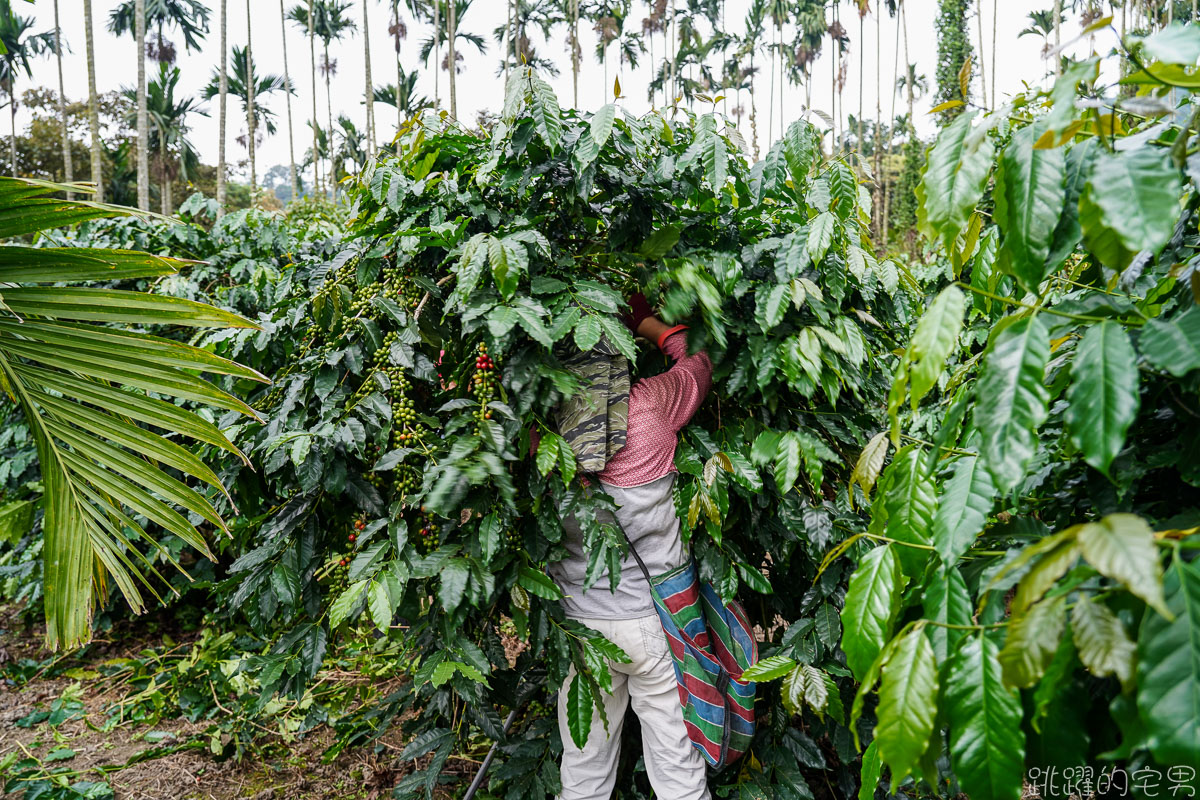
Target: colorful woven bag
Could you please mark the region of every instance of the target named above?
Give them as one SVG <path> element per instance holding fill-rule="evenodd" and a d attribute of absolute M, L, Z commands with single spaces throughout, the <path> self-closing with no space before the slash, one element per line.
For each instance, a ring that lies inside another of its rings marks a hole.
<path fill-rule="evenodd" d="M 627 535 L 630 550 L 651 587 L 653 600 L 671 651 L 685 723 L 689 737 L 711 767 L 717 771 L 735 761 L 746 752 L 754 735 L 755 719 L 754 709 L 755 683 L 741 679 L 742 673 L 758 660 L 757 643 L 743 608 L 736 600 L 724 605 L 712 586 L 700 581 L 695 561 L 691 558 L 683 565 L 659 576 L 651 576 Z"/>

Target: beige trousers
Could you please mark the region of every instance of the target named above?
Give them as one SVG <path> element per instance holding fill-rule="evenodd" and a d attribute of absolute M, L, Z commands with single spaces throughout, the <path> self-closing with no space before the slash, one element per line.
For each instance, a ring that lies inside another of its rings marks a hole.
<path fill-rule="evenodd" d="M 655 795 L 660 800 L 709 800 L 704 759 L 691 743 L 684 726 L 675 675 L 666 639 L 657 615 L 627 620 L 579 619 L 583 624 L 600 632 L 632 658 L 631 664 L 609 663 L 612 679 L 612 693 L 602 697 L 609 724 L 607 734 L 601 716 L 594 712 L 589 739 L 582 750 L 575 746 L 570 735 L 567 720 L 567 699 L 570 682 L 576 678 L 573 669 L 559 694 L 558 715 L 564 750 L 561 767 L 562 790 L 558 800 L 610 800 L 614 790 L 624 715 L 630 702 L 640 721 L 645 767 Z"/>

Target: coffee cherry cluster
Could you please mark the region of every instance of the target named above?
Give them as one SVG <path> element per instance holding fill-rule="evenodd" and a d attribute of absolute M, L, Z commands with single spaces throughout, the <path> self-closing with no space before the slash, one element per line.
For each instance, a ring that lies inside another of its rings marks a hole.
<path fill-rule="evenodd" d="M 417 551 L 422 555 L 427 555 L 437 549 L 440 542 L 439 532 L 441 528 L 434 517 L 426 513 L 422 513 L 418 520 L 421 526 L 418 530 L 415 543 Z"/>
<path fill-rule="evenodd" d="M 360 287 L 355 293 L 348 312 L 348 317 L 369 316 L 372 309 L 372 301 L 384 292 L 384 285 L 381 281 L 377 280 Z"/>
<path fill-rule="evenodd" d="M 351 400 L 351 408 L 372 392 L 381 390 L 388 396 L 392 415 L 392 426 L 388 438 L 388 447 L 392 449 L 421 447 L 425 441 L 428 429 L 421 421 L 410 393 L 413 386 L 404 368 L 391 364 L 391 347 L 399 340 L 400 332 L 392 331 L 386 335 L 381 347 L 374 353 L 368 378 L 361 384 Z M 421 485 L 421 472 L 414 467 L 401 464 L 391 475 L 390 488 L 396 496 L 402 497 L 418 490 Z M 366 479 L 383 493 L 390 486 L 383 473 L 371 472 Z M 381 447 L 375 446 L 372 455 L 376 461 L 381 456 Z"/>
<path fill-rule="evenodd" d="M 509 551 L 515 552 L 521 550 L 522 538 L 519 531 L 514 528 L 508 530 L 505 535 L 506 545 Z"/>
<path fill-rule="evenodd" d="M 476 415 L 478 421 L 475 432 L 479 433 L 483 420 L 492 418 L 492 411 L 487 404 L 494 399 L 496 386 L 495 363 L 488 353 L 486 343 L 479 343 L 478 352 L 475 362 L 475 372 L 471 379 L 471 388 L 479 405 Z"/>
<path fill-rule="evenodd" d="M 348 568 L 353 556 L 353 551 L 357 549 L 358 537 L 367 526 L 366 516 L 359 514 L 351 524 L 351 529 L 346 533 L 347 552 L 333 555 L 332 565 L 323 573 L 330 581 L 330 588 L 343 587 L 348 583 Z"/>
<path fill-rule="evenodd" d="M 347 555 L 336 556 L 331 566 L 325 570 L 323 577 L 327 578 L 329 582 L 327 590 L 330 594 L 338 592 L 348 584 L 349 560 Z M 319 572 L 317 578 L 322 578 L 322 576 Z"/>
<path fill-rule="evenodd" d="M 392 447 L 406 447 L 415 445 L 420 437 L 418 417 L 411 398 L 406 394 L 412 385 L 400 368 L 389 368 L 388 375 L 391 380 L 392 414 L 393 423 L 392 434 Z"/>
<path fill-rule="evenodd" d="M 380 443 L 365 445 L 365 465 L 362 477 L 374 487 L 382 495 L 386 494 L 388 479 L 387 473 L 374 471 L 372 467 L 377 463 L 384 453 L 384 448 Z"/>
<path fill-rule="evenodd" d="M 419 285 L 412 280 L 413 268 L 411 261 L 402 266 L 388 258 L 382 271 L 382 276 L 385 287 L 383 292 L 384 296 L 394 300 L 410 311 L 415 309 L 419 303 L 423 293 Z"/>
<path fill-rule="evenodd" d="M 409 392 L 412 387 L 410 381 L 402 369 L 390 366 L 386 371 L 391 383 L 392 417 L 391 444 L 392 449 L 420 447 L 423 443 L 427 429 L 420 421 Z M 393 473 L 392 489 L 395 495 L 402 497 L 417 491 L 421 485 L 421 473 L 416 467 L 409 465 L 399 465 Z"/>
<path fill-rule="evenodd" d="M 400 497 L 414 493 L 421 488 L 421 473 L 416 467 L 409 465 L 399 465 L 395 471 L 392 485 L 394 493 Z"/>
<path fill-rule="evenodd" d="M 487 348 L 486 343 L 480 343 L 478 346 L 479 353 L 476 358 L 475 366 L 478 371 L 485 372 L 492 370 L 495 366 L 494 362 L 487 353 Z"/>

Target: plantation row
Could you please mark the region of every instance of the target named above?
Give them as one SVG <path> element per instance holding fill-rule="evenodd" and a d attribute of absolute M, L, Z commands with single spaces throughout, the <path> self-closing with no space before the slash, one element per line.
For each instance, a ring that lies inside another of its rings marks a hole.
<path fill-rule="evenodd" d="M 719 796 L 809 798 L 818 792 L 867 798 L 879 791 L 1016 799 L 1032 767 L 1172 768 L 1200 762 L 1200 570 L 1190 557 L 1197 544 L 1200 359 L 1197 193 L 1190 94 L 1200 32 L 1178 24 L 1130 45 L 1138 114 L 1116 108 L 1095 58 L 1070 67 L 1051 91 L 990 112 L 962 112 L 930 148 L 918 195 L 923 257 L 885 258 L 871 239 L 870 165 L 852 155 L 826 157 L 818 131 L 799 121 L 755 164 L 719 115 L 564 111 L 537 72 L 524 67 L 511 78 L 499 122 L 471 132 L 434 113 L 410 121 L 388 155 L 347 186 L 349 218 L 314 204 L 222 217 L 198 196 L 183 206 L 184 224 L 108 218 L 45 235 L 38 250 L 4 248 L 5 280 L 31 284 L 116 278 L 106 288 L 5 288 L 3 302 L 25 325 L 0 320 L 0 364 L 10 398 L 4 430 L 3 591 L 32 615 L 44 609 L 52 644 L 84 643 L 95 621 L 122 614 L 108 586 L 138 610 L 167 584 L 208 610 L 195 657 L 237 662 L 214 689 L 246 720 L 290 715 L 299 731 L 329 724 L 338 734 L 330 756 L 400 726 L 408 739 L 398 761 L 416 763 L 395 788 L 396 797 L 433 796 L 452 757 L 502 743 L 486 786 L 498 798 L 544 797 L 559 791 L 556 724 L 546 705 L 573 665 L 571 737 L 586 734 L 618 651 L 598 633 L 564 617 L 545 565 L 564 556 L 562 518 L 580 520 L 593 583 L 621 557 L 625 540 L 599 513 L 612 503 L 582 491 L 573 453 L 554 427 L 552 410 L 578 387 L 562 360 L 607 338 L 644 373 L 661 357 L 638 347 L 618 319 L 629 291 L 643 290 L 714 362 L 714 393 L 681 436 L 675 504 L 703 575 L 725 599 L 739 598 L 762 631 L 757 735 L 748 756 L 713 780 Z M 314 697 L 313 685 L 333 662 L 408 679 L 400 691 Z M 49 199 L 48 188 L 6 184 L 7 199 L 39 197 L 14 235 L 110 212 Z M 160 338 L 127 338 L 108 323 L 142 328 Z M 630 769 L 620 779 L 629 793 L 645 780 Z M 153 286 L 156 300 L 122 291 Z"/>

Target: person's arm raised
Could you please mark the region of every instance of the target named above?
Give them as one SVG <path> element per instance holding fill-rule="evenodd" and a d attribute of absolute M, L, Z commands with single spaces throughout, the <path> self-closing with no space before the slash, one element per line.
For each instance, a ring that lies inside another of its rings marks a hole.
<path fill-rule="evenodd" d="M 638 335 L 661 347 L 661 338 L 673 329 L 660 320 L 656 316 L 651 315 L 642 320 L 635 332 Z"/>
<path fill-rule="evenodd" d="M 669 370 L 661 374 L 644 379 L 639 382 L 643 391 L 653 393 L 656 404 L 666 412 L 673 429 L 677 431 L 687 424 L 704 399 L 711 386 L 712 374 L 712 364 L 706 353 L 701 351 L 688 355 L 687 348 L 686 325 L 670 326 L 652 315 L 647 317 L 638 325 L 637 334 L 655 343 L 674 362 Z"/>

